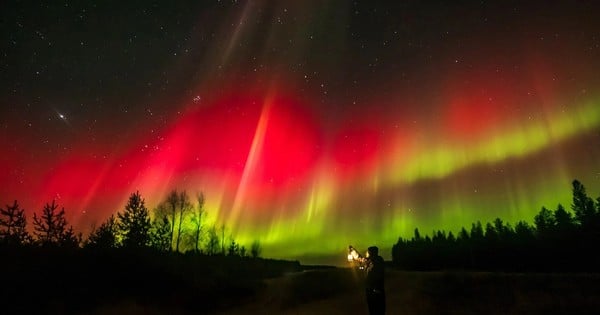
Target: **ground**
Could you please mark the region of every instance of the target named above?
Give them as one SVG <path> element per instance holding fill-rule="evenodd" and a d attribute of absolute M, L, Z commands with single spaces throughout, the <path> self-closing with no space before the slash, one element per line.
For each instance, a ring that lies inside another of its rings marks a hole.
<path fill-rule="evenodd" d="M 404 272 L 388 270 L 386 276 L 387 314 L 598 314 L 600 310 L 600 275 L 594 274 L 518 274 L 471 272 Z M 344 314 L 367 314 L 366 304 L 361 286 L 361 276 L 359 272 L 346 269 L 331 269 L 310 271 L 268 280 L 266 289 L 251 303 L 225 311 L 219 314 L 325 314 L 329 315 Z"/>
<path fill-rule="evenodd" d="M 386 275 L 387 314 L 453 314 L 458 315 L 481 314 L 600 314 L 600 274 L 531 274 L 476 272 L 406 272 L 387 269 Z M 357 315 L 368 314 L 362 286 L 362 276 L 361 271 L 344 268 L 334 268 L 291 273 L 279 277 L 265 280 L 265 285 L 251 298 L 222 305 L 218 315 L 267 314 L 311 315 L 318 314 L 334 315 L 349 314 Z M 95 309 L 90 315 L 112 314 L 163 314 L 186 315 L 199 313 L 175 309 L 159 309 L 125 301 Z M 200 306 L 204 301 L 197 301 Z"/>

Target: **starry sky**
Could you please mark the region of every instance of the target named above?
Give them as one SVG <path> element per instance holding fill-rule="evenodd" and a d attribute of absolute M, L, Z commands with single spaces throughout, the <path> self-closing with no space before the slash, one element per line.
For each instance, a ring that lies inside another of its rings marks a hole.
<path fill-rule="evenodd" d="M 17 198 L 30 216 L 53 198 L 66 209 L 69 221 L 84 232 L 123 208 L 129 194 L 138 190 L 152 209 L 173 189 L 205 194 L 210 221 L 226 224 L 231 234 L 244 244 L 259 238 L 266 256 L 305 260 L 333 253 L 345 260 L 346 245 L 391 247 L 399 236 L 410 236 L 416 226 L 425 234 L 437 228 L 454 232 L 476 220 L 531 220 L 542 206 L 553 208 L 559 203 L 570 205 L 570 182 L 577 177 L 595 198 L 600 192 L 600 3 L 591 1 L 215 1 L 6 1 L 0 3 L 0 148 L 0 202 L 8 203 Z"/>

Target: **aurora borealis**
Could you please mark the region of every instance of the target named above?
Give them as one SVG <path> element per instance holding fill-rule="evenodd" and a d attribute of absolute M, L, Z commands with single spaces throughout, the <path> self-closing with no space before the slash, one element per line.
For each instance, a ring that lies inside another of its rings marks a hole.
<path fill-rule="evenodd" d="M 151 209 L 173 189 L 205 193 L 210 220 L 226 224 L 241 243 L 260 239 L 267 257 L 296 258 L 343 253 L 348 245 L 390 247 L 399 236 L 410 236 L 415 227 L 428 234 L 432 229 L 456 230 L 477 220 L 530 220 L 542 206 L 570 205 L 570 182 L 577 177 L 595 198 L 600 193 L 600 5 L 592 1 L 458 1 L 275 1 L 154 1 L 30 3 L 11 0 L 0 5 L 2 27 L 0 137 L 0 202 L 8 203 L 17 198 L 30 215 L 54 198 L 67 212 L 70 222 L 83 231 L 123 208 L 129 194 L 139 189 Z"/>

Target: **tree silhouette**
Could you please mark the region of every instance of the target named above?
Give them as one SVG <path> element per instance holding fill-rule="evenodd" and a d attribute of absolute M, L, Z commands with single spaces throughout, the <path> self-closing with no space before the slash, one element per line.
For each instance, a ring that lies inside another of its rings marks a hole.
<path fill-rule="evenodd" d="M 462 227 L 458 235 L 458 240 L 463 241 L 468 241 L 470 238 L 468 231 L 463 227 Z"/>
<path fill-rule="evenodd" d="M 175 244 L 175 251 L 179 251 L 182 237 L 182 233 L 183 223 L 187 214 L 193 209 L 193 206 L 186 191 L 179 192 L 176 190 L 172 190 L 169 194 L 163 204 L 159 206 L 165 209 L 168 213 L 167 217 L 170 223 L 170 229 L 171 247 L 174 242 Z"/>
<path fill-rule="evenodd" d="M 505 224 L 500 218 L 496 218 L 493 223 L 499 239 L 504 241 L 505 240 L 509 239 L 511 235 L 514 232 L 510 224 L 508 223 Z"/>
<path fill-rule="evenodd" d="M 573 202 L 572 207 L 575 216 L 560 204 L 554 211 L 544 207 L 534 217 L 533 226 L 524 221 L 518 221 L 514 227 L 498 218 L 482 226 L 479 221 L 472 224 L 470 234 L 463 226 L 455 240 L 443 231 L 433 231 L 431 239 L 428 235 L 422 236 L 416 228 L 414 237 L 408 241 L 401 238 L 392 246 L 392 258 L 395 265 L 402 268 L 425 270 L 450 268 L 469 269 L 549 271 L 596 271 L 600 263 L 600 256 L 596 248 L 600 238 L 600 208 L 600 197 L 595 200 L 588 197 L 582 184 L 575 180 L 573 184 Z"/>
<path fill-rule="evenodd" d="M 574 225 L 574 221 L 573 217 L 571 213 L 566 211 L 564 207 L 560 204 L 557 206 L 557 210 L 554 213 L 554 219 L 556 226 L 556 228 L 559 232 L 564 233 L 568 233 L 573 229 Z"/>
<path fill-rule="evenodd" d="M 34 234 L 41 245 L 47 246 L 51 245 L 54 246 L 75 247 L 79 246 L 80 238 L 75 233 L 72 226 L 67 229 L 67 221 L 65 217 L 64 207 L 57 213 L 58 206 L 53 199 L 52 204 L 46 204 L 42 210 L 42 214 L 39 218 L 34 212 Z"/>
<path fill-rule="evenodd" d="M 150 245 L 155 249 L 161 251 L 167 252 L 171 250 L 171 225 L 167 215 L 163 213 L 161 215 L 160 213 L 153 219 L 150 234 Z"/>
<path fill-rule="evenodd" d="M 259 258 L 262 252 L 262 247 L 259 241 L 257 240 L 255 240 L 251 245 L 251 247 L 250 254 L 252 258 Z"/>
<path fill-rule="evenodd" d="M 481 222 L 480 221 L 476 221 L 478 222 L 472 224 L 470 235 L 470 239 L 477 241 L 479 241 L 483 240 L 484 236 L 484 233 Z"/>
<path fill-rule="evenodd" d="M 515 226 L 514 230 L 516 235 L 519 240 L 530 242 L 533 238 L 534 240 L 534 230 L 527 222 L 523 221 L 519 221 Z"/>
<path fill-rule="evenodd" d="M 448 233 L 447 240 L 452 243 L 456 242 L 456 238 L 452 232 L 451 231 Z"/>
<path fill-rule="evenodd" d="M 24 213 L 24 209 L 20 209 L 17 201 L 15 200 L 12 206 L 6 205 L 6 209 L 0 209 L 0 241 L 8 245 L 20 245 L 29 241 L 30 237 L 26 229 L 26 218 Z"/>
<path fill-rule="evenodd" d="M 179 217 L 178 223 L 176 243 L 176 247 L 175 250 L 179 253 L 179 249 L 182 231 L 182 224 L 186 215 L 193 207 L 185 190 L 178 195 L 178 200 L 177 209 Z"/>
<path fill-rule="evenodd" d="M 139 192 L 131 194 L 123 212 L 118 212 L 118 227 L 123 238 L 122 243 L 123 247 L 130 248 L 141 248 L 149 245 L 150 220 L 148 211 L 142 198 Z"/>
<path fill-rule="evenodd" d="M 234 241 L 236 240 L 232 239 L 230 245 L 229 244 L 227 255 L 230 256 L 239 256 L 239 244 Z"/>
<path fill-rule="evenodd" d="M 420 240 L 422 239 L 419 231 L 418 228 L 415 228 L 414 233 L 414 240 L 418 242 L 418 241 L 422 241 Z"/>
<path fill-rule="evenodd" d="M 194 251 L 198 253 L 201 239 L 202 225 L 203 217 L 205 213 L 204 207 L 205 203 L 205 198 L 203 193 L 200 193 L 197 197 L 197 205 L 193 209 L 191 218 L 191 222 L 194 228 L 193 231 Z"/>
<path fill-rule="evenodd" d="M 166 201 L 165 202 L 167 205 L 168 209 L 170 213 L 170 221 L 171 227 L 170 229 L 171 247 L 173 243 L 175 238 L 174 234 L 175 228 L 175 224 L 177 211 L 178 201 L 179 199 L 178 194 L 176 190 L 173 190 L 167 197 Z"/>
<path fill-rule="evenodd" d="M 91 232 L 86 243 L 86 247 L 97 249 L 111 249 L 117 247 L 117 240 L 116 236 L 117 230 L 117 224 L 114 215 L 112 215 L 96 229 Z"/>
<path fill-rule="evenodd" d="M 571 206 L 572 209 L 575 214 L 575 218 L 577 222 L 584 226 L 588 226 L 592 224 L 596 216 L 596 212 L 593 199 L 587 196 L 585 188 L 577 179 L 572 182 L 573 190 L 572 189 L 573 197 L 573 202 Z"/>
<path fill-rule="evenodd" d="M 75 233 L 75 232 L 72 226 L 65 230 L 65 231 L 61 236 L 59 243 L 59 245 L 64 247 L 73 248 L 80 247 L 80 245 L 82 241 L 82 237 L 81 233 Z"/>
<path fill-rule="evenodd" d="M 498 242 L 499 237 L 498 233 L 496 229 L 492 224 L 488 222 L 486 225 L 485 232 L 485 238 L 488 243 Z"/>
<path fill-rule="evenodd" d="M 221 254 L 224 255 L 226 254 L 225 239 L 225 233 L 226 227 L 225 229 L 225 224 L 222 224 L 220 229 L 221 235 L 220 239 L 221 243 Z"/>
<path fill-rule="evenodd" d="M 208 236 L 206 248 L 206 251 L 208 255 L 214 255 L 218 253 L 219 247 L 219 237 L 217 232 L 217 228 L 214 224 L 208 231 Z"/>
<path fill-rule="evenodd" d="M 555 218 L 552 212 L 546 208 L 542 207 L 539 213 L 534 217 L 534 221 L 536 229 L 538 236 L 542 238 L 547 237 L 551 234 L 554 229 L 556 223 Z"/>

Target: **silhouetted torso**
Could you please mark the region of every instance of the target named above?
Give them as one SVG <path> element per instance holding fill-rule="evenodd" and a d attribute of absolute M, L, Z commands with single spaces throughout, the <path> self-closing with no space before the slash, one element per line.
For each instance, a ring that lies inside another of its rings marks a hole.
<path fill-rule="evenodd" d="M 384 291 L 384 267 L 385 269 L 383 258 L 380 256 L 376 256 L 369 259 L 366 268 L 367 275 L 366 276 L 366 288 L 375 290 Z"/>
<path fill-rule="evenodd" d="M 384 273 L 385 265 L 382 257 L 377 255 L 369 258 L 366 267 L 366 282 L 365 280 L 367 302 L 370 315 L 378 315 L 385 314 L 385 303 L 384 280 Z"/>

